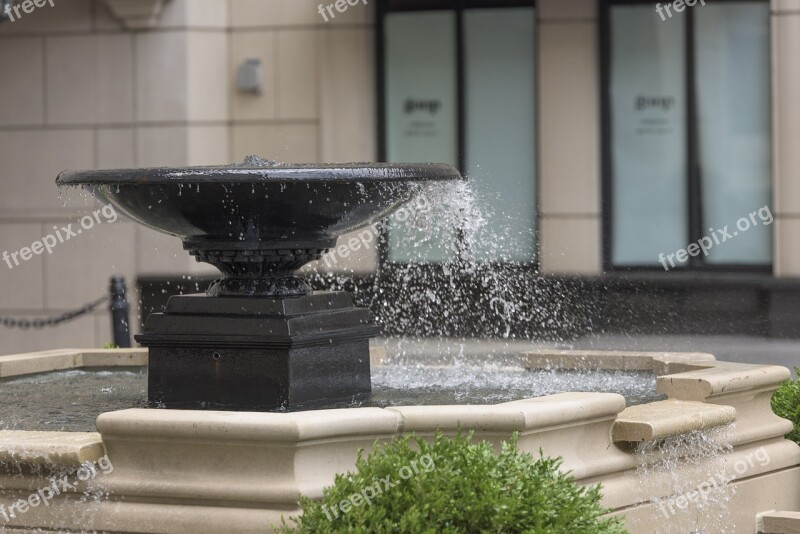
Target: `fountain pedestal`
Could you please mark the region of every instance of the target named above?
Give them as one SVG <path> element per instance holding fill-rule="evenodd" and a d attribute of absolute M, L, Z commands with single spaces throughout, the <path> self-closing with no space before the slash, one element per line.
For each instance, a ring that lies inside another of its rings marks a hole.
<path fill-rule="evenodd" d="M 318 292 L 293 298 L 247 297 L 214 297 L 200 294 L 170 297 L 165 313 L 150 314 L 146 322 L 143 334 L 136 336 L 137 341 L 149 349 L 148 395 L 151 402 L 177 408 L 197 407 L 247 409 L 299 408 L 336 400 L 346 400 L 367 395 L 371 392 L 369 350 L 369 338 L 375 336 L 379 330 L 373 325 L 370 310 L 353 306 L 351 295 L 341 292 Z"/>

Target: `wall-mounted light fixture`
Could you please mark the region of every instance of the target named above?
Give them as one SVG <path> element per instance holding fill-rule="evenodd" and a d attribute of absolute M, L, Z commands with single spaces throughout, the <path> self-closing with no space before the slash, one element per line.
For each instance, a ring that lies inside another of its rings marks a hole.
<path fill-rule="evenodd" d="M 261 60 L 256 58 L 247 58 L 238 66 L 237 73 L 237 89 L 241 92 L 256 94 L 260 94 L 263 86 L 263 70 Z"/>

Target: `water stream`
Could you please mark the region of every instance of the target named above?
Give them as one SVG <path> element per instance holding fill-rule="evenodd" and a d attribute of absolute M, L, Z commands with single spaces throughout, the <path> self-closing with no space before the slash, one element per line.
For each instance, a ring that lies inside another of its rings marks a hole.
<path fill-rule="evenodd" d="M 736 526 L 729 510 L 729 502 L 736 488 L 729 484 L 731 468 L 727 464 L 726 454 L 732 450 L 731 437 L 734 425 L 689 433 L 659 441 L 642 443 L 636 449 L 639 466 L 635 474 L 643 497 L 642 503 L 651 503 L 656 507 L 660 521 L 648 524 L 649 530 L 656 534 L 676 534 L 716 532 L 735 532 Z M 634 516 L 628 519 L 634 523 L 638 520 Z"/>

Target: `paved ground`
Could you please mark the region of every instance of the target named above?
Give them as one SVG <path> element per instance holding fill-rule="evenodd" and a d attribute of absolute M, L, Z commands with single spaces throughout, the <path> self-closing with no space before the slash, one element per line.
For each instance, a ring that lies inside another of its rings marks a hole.
<path fill-rule="evenodd" d="M 413 354 L 439 354 L 443 353 L 484 354 L 515 354 L 533 348 L 600 349 L 643 351 L 707 352 L 715 355 L 717 359 L 738 362 L 773 364 L 782 365 L 792 369 L 796 366 L 800 367 L 800 340 L 775 339 L 741 336 L 621 336 L 601 335 L 582 338 L 570 343 L 546 343 L 531 341 L 476 340 L 433 339 L 417 340 L 379 340 L 378 344 L 384 345 L 390 353 L 396 352 L 401 344 L 406 352 Z"/>

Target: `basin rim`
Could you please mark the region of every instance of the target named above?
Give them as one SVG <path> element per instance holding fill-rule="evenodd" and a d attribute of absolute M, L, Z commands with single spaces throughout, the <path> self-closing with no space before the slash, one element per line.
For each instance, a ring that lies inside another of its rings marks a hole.
<path fill-rule="evenodd" d="M 57 185 L 154 185 L 216 183 L 225 184 L 269 182 L 283 183 L 290 182 L 350 182 L 354 183 L 443 181 L 461 179 L 459 171 L 449 164 L 439 163 L 361 163 L 313 164 L 278 164 L 274 166 L 251 166 L 240 164 L 225 166 L 162 167 L 94 170 L 64 170 L 56 178 Z"/>

